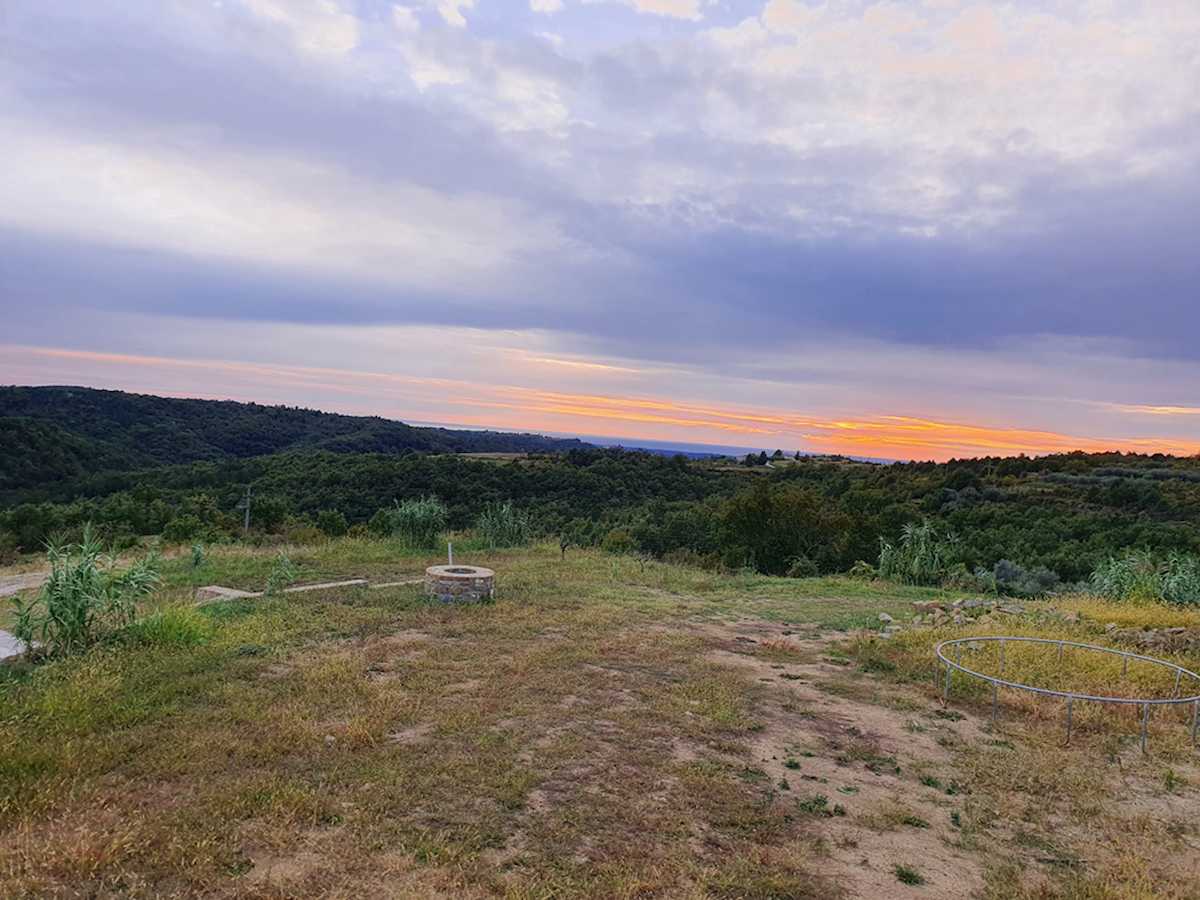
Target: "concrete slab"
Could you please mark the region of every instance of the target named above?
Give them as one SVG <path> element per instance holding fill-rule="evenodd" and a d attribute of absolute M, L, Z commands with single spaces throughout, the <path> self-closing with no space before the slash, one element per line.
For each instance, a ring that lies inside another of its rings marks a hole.
<path fill-rule="evenodd" d="M 354 579 L 345 581 L 291 587 L 283 589 L 282 593 L 293 593 L 310 591 L 357 585 L 365 585 L 369 583 L 366 579 Z"/>
<path fill-rule="evenodd" d="M 216 585 L 210 585 L 195 589 L 195 598 L 198 603 L 226 600 L 261 597 L 261 593 L 248 592 Z"/>
<path fill-rule="evenodd" d="M 0 630 L 0 662 L 15 658 L 24 653 L 27 648 L 26 644 L 7 631 Z"/>

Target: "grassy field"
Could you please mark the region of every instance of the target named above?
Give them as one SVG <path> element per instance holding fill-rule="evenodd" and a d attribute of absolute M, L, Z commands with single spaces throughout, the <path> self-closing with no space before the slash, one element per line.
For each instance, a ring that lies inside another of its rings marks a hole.
<path fill-rule="evenodd" d="M 193 589 L 207 583 L 262 591 L 274 566 L 274 551 L 215 546 L 198 567 L 187 554 L 166 560 L 165 584 L 145 613 L 157 624 L 73 658 L 0 668 L 0 897 L 464 898 L 836 898 L 840 897 L 1123 898 L 1200 896 L 1200 766 L 1190 744 L 1190 716 L 1155 715 L 1145 756 L 1138 747 L 1139 714 L 1078 708 L 1071 746 L 1063 747 L 1062 704 L 1005 696 L 993 725 L 990 689 L 962 685 L 943 706 L 933 685 L 933 648 L 939 640 L 976 634 L 1036 634 L 1106 644 L 1102 623 L 1196 625 L 1197 613 L 1060 597 L 1053 605 L 1085 613 L 1074 626 L 1033 603 L 1030 615 L 1003 624 L 905 630 L 888 641 L 874 636 L 881 611 L 905 621 L 913 600 L 953 596 L 879 583 L 724 574 L 579 551 L 549 547 L 455 558 L 497 569 L 496 602 L 456 607 L 426 601 L 420 586 L 356 587 L 191 606 Z M 406 556 L 385 542 L 346 540 L 289 551 L 304 584 L 357 577 L 380 583 L 415 577 L 436 560 Z M 1076 667 L 1081 685 L 1111 677 L 1087 662 Z"/>

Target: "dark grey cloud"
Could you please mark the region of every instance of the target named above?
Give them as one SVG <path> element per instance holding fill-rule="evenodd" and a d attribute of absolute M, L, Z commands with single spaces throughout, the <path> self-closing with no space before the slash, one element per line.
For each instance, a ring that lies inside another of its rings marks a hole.
<path fill-rule="evenodd" d="M 819 71 L 817 63 L 769 78 L 728 60 L 710 45 L 677 40 L 680 23 L 657 23 L 647 38 L 562 49 L 489 12 L 470 29 L 453 29 L 425 10 L 419 49 L 467 72 L 468 83 L 436 82 L 424 94 L 407 78 L 402 36 L 379 37 L 388 26 L 384 6 L 369 7 L 363 47 L 379 64 L 331 71 L 284 44 L 257 43 L 265 27 L 245 15 L 228 35 L 168 28 L 136 17 L 74 21 L 60 2 L 58 15 L 22 14 L 13 48 L 18 72 L 9 107 L 66 129 L 117 141 L 133 133 L 199 159 L 217 151 L 287 153 L 337 167 L 382 190 L 399 181 L 452 195 L 472 191 L 524 205 L 549 221 L 576 251 L 520 249 L 499 283 L 454 288 L 387 286 L 352 273 L 301 274 L 282 268 L 24 232 L 13 226 L 0 236 L 4 308 L 23 310 L 30 333 L 54 334 L 55 320 L 36 309 L 114 309 L 229 319 L 367 324 L 469 322 L 488 328 L 545 328 L 585 337 L 608 348 L 659 346 L 680 357 L 718 340 L 752 349 L 826 334 L 855 335 L 914 345 L 990 348 L 1007 339 L 1039 334 L 1123 339 L 1153 352 L 1195 360 L 1200 309 L 1193 295 L 1200 269 L 1193 242 L 1200 212 L 1197 117 L 1173 117 L 1104 152 L 1070 158 L 1021 125 L 943 146 L 932 139 L 889 144 L 886 135 L 858 140 L 838 129 L 805 145 L 761 137 L 811 122 L 818 136 L 831 103 L 866 102 L 867 90 Z M 531 102 L 539 90 L 571 107 L 572 116 L 553 137 L 530 128 L 509 133 L 503 102 Z M 1178 152 L 1183 162 L 1119 177 L 1128 153 Z M 725 133 L 714 123 L 719 105 L 734 124 Z M 914 109 L 937 101 L 912 95 Z"/>

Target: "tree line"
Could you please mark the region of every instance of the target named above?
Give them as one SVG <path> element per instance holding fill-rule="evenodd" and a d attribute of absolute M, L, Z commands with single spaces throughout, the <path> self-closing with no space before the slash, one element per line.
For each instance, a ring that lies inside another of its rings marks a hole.
<path fill-rule="evenodd" d="M 102 474 L 74 480 L 72 501 L 18 504 L 0 512 L 0 545 L 36 550 L 53 535 L 92 522 L 112 541 L 157 534 L 170 541 L 211 540 L 240 535 L 242 519 L 236 506 L 252 484 L 251 526 L 256 533 L 341 533 L 341 529 L 367 529 L 373 518 L 403 502 L 434 497 L 445 509 L 445 529 L 476 529 L 484 511 L 505 505 L 521 514 L 525 534 L 557 537 L 562 543 L 661 557 L 681 555 L 705 564 L 750 568 L 773 575 L 807 575 L 887 568 L 920 528 L 938 578 L 975 589 L 998 583 L 1017 593 L 1086 580 L 1106 559 L 1132 551 L 1158 556 L 1200 554 L 1200 459 L 1128 454 L 1070 454 L 883 465 L 831 457 L 773 458 L 770 466 L 745 466 L 733 460 L 691 460 L 630 450 L 574 448 L 502 462 L 420 452 L 344 455 L 317 449 Z"/>

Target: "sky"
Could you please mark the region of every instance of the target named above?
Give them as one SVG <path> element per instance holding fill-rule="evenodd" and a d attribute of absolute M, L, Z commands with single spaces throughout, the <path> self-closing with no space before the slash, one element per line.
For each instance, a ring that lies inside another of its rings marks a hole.
<path fill-rule="evenodd" d="M 0 0 L 0 384 L 74 384 L 172 396 L 227 398 L 447 425 L 901 459 L 1109 450 L 1200 453 L 1200 9 L 1195 0 L 1018 0 L 1000 5 L 944 0 L 907 3 L 687 0 Z"/>

